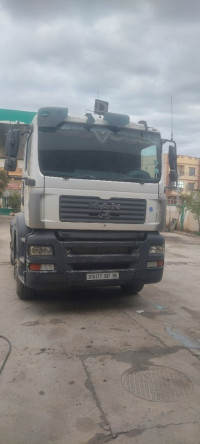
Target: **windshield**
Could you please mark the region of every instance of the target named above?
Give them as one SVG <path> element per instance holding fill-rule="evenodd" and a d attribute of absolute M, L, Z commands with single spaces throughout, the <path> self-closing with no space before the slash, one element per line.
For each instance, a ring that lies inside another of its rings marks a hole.
<path fill-rule="evenodd" d="M 85 128 L 84 125 L 67 123 L 57 130 L 49 129 L 39 130 L 39 163 L 41 172 L 47 176 L 70 178 L 75 178 L 99 180 L 139 182 L 158 182 L 160 178 L 161 158 L 160 137 L 159 133 L 147 133 L 136 130 L 128 129 L 123 129 L 116 132 L 111 128 L 97 125 L 89 129 Z"/>

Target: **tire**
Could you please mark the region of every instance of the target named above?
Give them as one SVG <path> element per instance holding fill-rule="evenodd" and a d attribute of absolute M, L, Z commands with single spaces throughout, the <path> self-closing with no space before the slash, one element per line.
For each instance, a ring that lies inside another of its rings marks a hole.
<path fill-rule="evenodd" d="M 24 284 L 23 277 L 23 273 L 25 270 L 25 263 L 19 262 L 20 258 L 25 258 L 25 244 L 21 239 L 26 237 L 31 231 L 25 224 L 24 214 L 21 212 L 16 215 L 14 224 L 12 228 L 12 238 L 11 238 L 13 246 L 14 252 L 14 276 L 16 280 L 16 291 L 19 298 L 23 300 L 27 300 L 33 298 L 35 294 L 35 290 L 28 287 Z M 22 277 L 22 279 L 19 278 Z"/>
<path fill-rule="evenodd" d="M 14 270 L 14 274 L 16 281 L 16 290 L 18 297 L 22 300 L 27 300 L 32 299 L 35 295 L 35 290 L 28 287 L 24 285 L 20 279 L 19 278 L 17 267 L 16 261 L 15 263 Z"/>
<path fill-rule="evenodd" d="M 139 282 L 133 282 L 135 283 L 127 284 L 122 284 L 121 287 L 123 293 L 129 295 L 135 295 L 143 289 L 144 285 L 143 283 Z"/>
<path fill-rule="evenodd" d="M 11 265 L 14 265 L 14 253 L 13 249 L 10 249 L 10 261 Z"/>
<path fill-rule="evenodd" d="M 16 239 L 14 234 L 14 241 L 12 238 L 12 233 L 11 235 L 10 250 L 10 261 L 11 265 L 14 265 L 15 263 L 16 247 Z"/>

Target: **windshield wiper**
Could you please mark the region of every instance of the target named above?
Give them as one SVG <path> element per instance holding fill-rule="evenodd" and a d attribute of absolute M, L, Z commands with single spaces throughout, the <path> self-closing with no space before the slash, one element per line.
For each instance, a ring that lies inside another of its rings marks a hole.
<path fill-rule="evenodd" d="M 63 179 L 77 179 L 75 180 L 82 179 L 97 180 L 98 180 L 95 176 L 89 175 L 80 176 L 76 175 L 75 176 L 73 175 L 62 175 Z"/>
<path fill-rule="evenodd" d="M 98 179 L 94 176 L 90 175 L 86 175 L 82 176 L 77 176 L 76 179 L 85 179 L 96 180 Z"/>
<path fill-rule="evenodd" d="M 129 177 L 131 178 L 126 178 L 122 179 L 122 181 L 127 182 L 131 182 L 143 184 L 146 183 L 150 183 L 149 181 L 145 180 L 142 178 L 133 178 Z"/>

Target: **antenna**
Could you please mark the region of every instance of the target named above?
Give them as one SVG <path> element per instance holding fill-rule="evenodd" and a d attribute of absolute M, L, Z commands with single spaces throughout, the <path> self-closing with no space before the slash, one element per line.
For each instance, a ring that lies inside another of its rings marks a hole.
<path fill-rule="evenodd" d="M 171 95 L 171 141 L 173 141 L 173 99 Z"/>

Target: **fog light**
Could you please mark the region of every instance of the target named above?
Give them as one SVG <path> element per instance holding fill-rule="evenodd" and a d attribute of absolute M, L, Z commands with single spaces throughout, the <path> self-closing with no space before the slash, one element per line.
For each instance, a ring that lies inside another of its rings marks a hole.
<path fill-rule="evenodd" d="M 164 254 L 164 244 L 160 245 L 154 245 L 150 246 L 149 250 L 149 254 Z"/>
<path fill-rule="evenodd" d="M 164 267 L 164 261 L 162 260 L 158 261 L 154 261 L 150 262 L 151 261 L 147 262 L 147 268 L 159 268 Z"/>
<path fill-rule="evenodd" d="M 55 267 L 54 264 L 41 264 L 40 272 L 41 271 L 54 271 Z"/>
<path fill-rule="evenodd" d="M 147 268 L 156 268 L 157 266 L 157 261 L 153 262 L 147 262 Z"/>
<path fill-rule="evenodd" d="M 53 254 L 53 250 L 51 246 L 30 246 L 30 247 L 29 251 L 31 256 L 52 256 Z"/>

